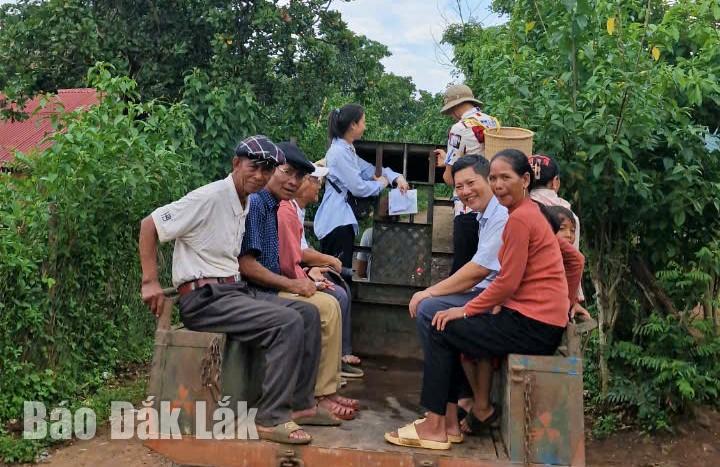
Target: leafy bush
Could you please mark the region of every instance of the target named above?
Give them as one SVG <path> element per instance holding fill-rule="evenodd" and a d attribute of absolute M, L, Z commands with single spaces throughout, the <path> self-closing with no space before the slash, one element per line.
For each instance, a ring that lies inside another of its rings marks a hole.
<path fill-rule="evenodd" d="M 138 222 L 153 209 L 185 193 L 189 187 L 189 156 L 194 149 L 193 129 L 186 106 L 138 102 L 135 81 L 112 76 L 109 67 L 100 65 L 90 70 L 89 80 L 102 93 L 102 102 L 87 111 L 60 115 L 55 123 L 64 130 L 54 135 L 52 147 L 40 154 L 19 157 L 25 175 L 21 178 L 3 174 L 0 180 L 0 276 L 5 278 L 0 284 L 0 421 L 19 417 L 23 400 L 39 400 L 48 403 L 76 399 L 102 386 L 120 363 L 144 360 L 149 355 L 154 321 L 139 299 L 140 272 L 137 257 Z"/>
<path fill-rule="evenodd" d="M 599 419 L 594 431 L 606 434 L 617 426 L 621 412 L 632 417 L 647 431 L 670 430 L 674 416 L 685 412 L 693 405 L 716 404 L 720 388 L 720 337 L 714 334 L 712 322 L 704 320 L 696 320 L 686 324 L 676 317 L 653 314 L 634 328 L 633 340 L 617 340 L 611 349 L 610 362 L 613 374 L 607 399 L 603 399 L 598 394 L 592 402 L 596 405 L 604 405 L 607 410 Z M 590 366 L 590 377 L 586 379 L 589 388 L 598 382 L 592 375 L 594 369 Z"/>

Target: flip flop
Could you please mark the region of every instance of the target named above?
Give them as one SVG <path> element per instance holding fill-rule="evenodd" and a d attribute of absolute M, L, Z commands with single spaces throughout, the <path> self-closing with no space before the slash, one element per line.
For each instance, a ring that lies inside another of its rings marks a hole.
<path fill-rule="evenodd" d="M 449 442 L 453 444 L 459 444 L 464 442 L 464 435 L 465 434 L 461 433 L 457 435 L 449 434 L 448 432 L 447 436 Z M 424 416 L 423 418 L 416 419 L 414 423 L 417 423 L 425 421 L 425 420 Z"/>
<path fill-rule="evenodd" d="M 408 447 L 416 447 L 434 450 L 448 450 L 451 446 L 451 442 L 448 441 L 444 442 L 420 439 L 417 433 L 415 422 L 402 427 L 397 430 L 397 436 L 394 436 L 389 432 L 384 435 L 385 440 L 392 444 Z"/>
<path fill-rule="evenodd" d="M 360 369 L 345 362 L 341 362 L 341 377 L 350 378 L 362 378 L 364 375 L 364 371 Z"/>
<path fill-rule="evenodd" d="M 473 435 L 477 435 L 483 431 L 488 430 L 492 428 L 497 427 L 497 422 L 499 418 L 499 412 L 498 407 L 493 404 L 493 413 L 489 417 L 484 420 L 480 420 L 477 418 L 472 410 L 470 410 L 464 420 L 471 431 L 469 434 Z"/>
<path fill-rule="evenodd" d="M 325 408 L 318 406 L 315 415 L 296 418 L 293 421 L 299 425 L 320 426 L 337 426 L 341 425 L 342 421 L 334 416 Z"/>
<path fill-rule="evenodd" d="M 285 444 L 308 444 L 312 441 L 312 437 L 296 439 L 290 437 L 290 434 L 302 429 L 302 428 L 292 421 L 291 421 L 274 426 L 271 431 L 265 431 L 257 430 L 260 439 Z"/>

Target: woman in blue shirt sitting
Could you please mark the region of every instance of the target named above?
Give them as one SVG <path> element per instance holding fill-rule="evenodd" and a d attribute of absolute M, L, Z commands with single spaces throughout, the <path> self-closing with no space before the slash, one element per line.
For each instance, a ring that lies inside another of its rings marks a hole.
<path fill-rule="evenodd" d="M 328 130 L 330 145 L 325 158 L 329 173 L 326 179 L 324 195 L 314 220 L 314 231 L 320 242 L 322 252 L 340 258 L 344 267 L 352 268 L 352 256 L 354 239 L 358 231 L 358 221 L 346 199 L 348 191 L 357 198 L 377 196 L 389 183 L 405 192 L 409 187 L 403 176 L 387 168 L 383 168 L 381 177 L 375 175 L 375 167 L 362 159 L 355 152 L 353 142 L 362 138 L 365 128 L 365 113 L 363 107 L 357 104 L 346 104 L 343 108 L 331 110 L 328 120 Z M 334 189 L 333 184 L 341 191 Z"/>

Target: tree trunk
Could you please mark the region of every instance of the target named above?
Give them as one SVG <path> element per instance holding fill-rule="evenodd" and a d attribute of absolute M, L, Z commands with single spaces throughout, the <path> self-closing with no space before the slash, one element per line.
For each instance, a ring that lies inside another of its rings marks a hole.
<path fill-rule="evenodd" d="M 600 256 L 591 259 L 589 267 L 592 281 L 596 290 L 598 317 L 599 347 L 599 363 L 601 394 L 602 398 L 606 398 L 609 390 L 610 372 L 608 361 L 610 348 L 612 344 L 614 328 L 619 314 L 619 300 L 618 287 L 627 270 L 627 255 L 617 251 L 605 250 Z"/>

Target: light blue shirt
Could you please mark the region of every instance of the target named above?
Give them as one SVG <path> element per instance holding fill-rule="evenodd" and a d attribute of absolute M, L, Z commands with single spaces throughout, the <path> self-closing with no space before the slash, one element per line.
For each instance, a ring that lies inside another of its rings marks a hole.
<path fill-rule="evenodd" d="M 476 264 L 492 271 L 486 278 L 475 286 L 475 289 L 485 289 L 490 285 L 497 275 L 500 269 L 500 265 L 498 256 L 500 248 L 502 244 L 502 235 L 509 215 L 507 209 L 499 203 L 497 199 L 493 196 L 489 202 L 484 212 L 478 214 L 479 230 L 477 250 L 471 261 Z"/>
<path fill-rule="evenodd" d="M 326 165 L 329 169 L 328 180 L 332 180 L 340 189 L 340 194 L 326 180 L 323 198 L 314 219 L 314 231 L 318 239 L 322 239 L 338 226 L 352 225 L 356 235 L 358 232 L 358 222 L 346 200 L 348 190 L 356 197 L 367 197 L 379 195 L 383 187 L 382 183 L 373 179 L 375 167 L 362 159 L 356 154 L 353 146 L 343 139 L 335 138 L 326 154 Z M 401 175 L 387 168 L 383 168 L 382 173 L 391 183 Z"/>

